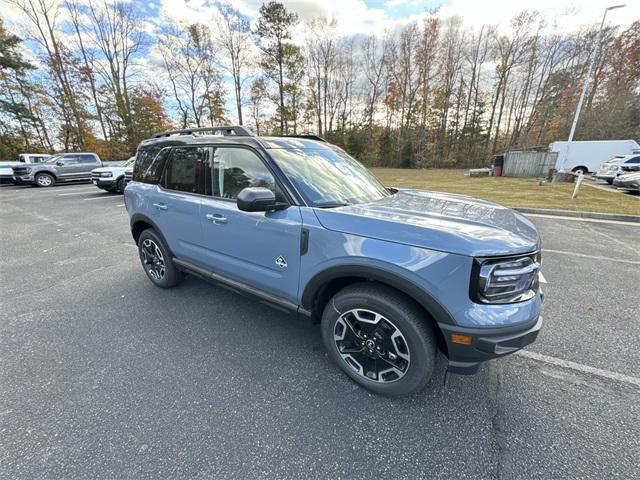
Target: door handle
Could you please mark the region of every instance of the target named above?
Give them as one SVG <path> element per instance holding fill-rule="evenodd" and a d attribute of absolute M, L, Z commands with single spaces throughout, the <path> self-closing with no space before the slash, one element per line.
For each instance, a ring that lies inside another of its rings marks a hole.
<path fill-rule="evenodd" d="M 154 203 L 153 206 L 160 210 L 167 210 L 168 208 L 165 204 L 161 203 Z"/>
<path fill-rule="evenodd" d="M 211 222 L 217 224 L 226 224 L 228 220 L 227 219 L 227 218 L 219 214 L 206 214 L 206 219 Z"/>

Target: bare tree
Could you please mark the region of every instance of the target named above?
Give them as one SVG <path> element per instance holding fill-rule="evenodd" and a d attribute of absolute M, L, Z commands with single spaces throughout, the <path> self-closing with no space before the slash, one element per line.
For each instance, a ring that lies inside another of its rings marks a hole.
<path fill-rule="evenodd" d="M 252 46 L 250 38 L 250 27 L 249 20 L 229 4 L 222 4 L 219 8 L 220 16 L 216 22 L 215 39 L 224 54 L 222 64 L 232 77 L 239 125 L 243 125 L 242 104 L 243 99 L 242 88 L 246 78 L 246 73 L 249 67 L 253 63 Z"/>

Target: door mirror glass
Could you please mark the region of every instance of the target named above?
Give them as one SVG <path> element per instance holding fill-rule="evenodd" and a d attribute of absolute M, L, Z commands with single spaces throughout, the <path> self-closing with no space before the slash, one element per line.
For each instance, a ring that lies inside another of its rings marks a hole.
<path fill-rule="evenodd" d="M 56 162 L 57 167 L 58 166 L 62 166 L 65 165 L 65 162 L 62 160 L 60 160 Z"/>
<path fill-rule="evenodd" d="M 248 187 L 241 190 L 237 196 L 237 205 L 239 210 L 250 212 L 263 212 L 275 210 L 280 206 L 277 204 L 274 192 L 267 188 L 261 187 Z"/>

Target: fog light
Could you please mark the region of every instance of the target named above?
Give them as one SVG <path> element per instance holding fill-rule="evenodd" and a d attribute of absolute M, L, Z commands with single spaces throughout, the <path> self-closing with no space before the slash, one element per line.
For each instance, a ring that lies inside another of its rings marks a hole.
<path fill-rule="evenodd" d="M 451 342 L 453 343 L 466 345 L 470 345 L 472 342 L 473 338 L 472 336 L 456 334 L 451 334 Z"/>

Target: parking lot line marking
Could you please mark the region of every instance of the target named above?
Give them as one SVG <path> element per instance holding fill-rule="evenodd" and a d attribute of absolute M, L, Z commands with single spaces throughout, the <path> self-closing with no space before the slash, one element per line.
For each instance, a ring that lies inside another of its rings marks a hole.
<path fill-rule="evenodd" d="M 616 381 L 633 385 L 640 388 L 640 378 L 638 378 L 627 375 L 582 364 L 550 356 L 527 350 L 519 350 L 513 354 L 534 360 L 544 363 L 576 371 L 589 374 Z"/>
<path fill-rule="evenodd" d="M 62 193 L 56 194 L 59 196 L 64 196 L 81 195 L 86 193 L 87 192 L 92 191 L 96 192 L 96 188 L 94 187 L 95 188 L 79 189 L 74 189 L 74 192 L 68 193 Z"/>
<path fill-rule="evenodd" d="M 87 201 L 93 200 L 112 199 L 118 199 L 119 197 L 114 196 L 106 194 L 99 194 L 102 196 L 95 197 L 85 198 L 82 200 Z"/>
<path fill-rule="evenodd" d="M 554 253 L 592 259 L 609 261 L 634 265 L 640 265 L 640 261 L 636 261 L 632 260 L 615 258 L 603 256 L 584 254 L 576 252 L 556 250 L 552 249 L 541 249 L 545 253 Z"/>
<path fill-rule="evenodd" d="M 116 206 L 120 207 L 124 207 L 126 205 L 124 204 L 120 204 Z"/>
<path fill-rule="evenodd" d="M 603 223 L 608 224 L 627 225 L 631 226 L 640 227 L 640 223 L 614 220 L 597 219 L 587 218 L 574 217 L 540 214 L 524 213 L 523 215 L 530 217 L 549 218 L 547 219 L 565 220 L 583 222 Z"/>

